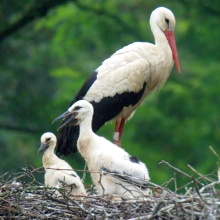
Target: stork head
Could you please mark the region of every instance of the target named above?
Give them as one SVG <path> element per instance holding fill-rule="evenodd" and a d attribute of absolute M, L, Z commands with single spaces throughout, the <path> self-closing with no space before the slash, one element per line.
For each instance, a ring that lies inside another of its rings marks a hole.
<path fill-rule="evenodd" d="M 180 73 L 180 67 L 176 45 L 174 31 L 176 22 L 173 14 L 172 11 L 164 7 L 159 7 L 152 12 L 150 19 L 150 23 L 153 34 L 154 32 L 155 39 L 157 36 L 155 29 L 156 30 L 159 28 L 164 34 L 167 40 L 172 52 L 174 62 L 176 66 L 178 72 Z"/>
<path fill-rule="evenodd" d="M 54 149 L 56 145 L 57 140 L 55 135 L 54 134 L 50 132 L 48 132 L 44 133 L 41 137 L 41 144 L 38 150 L 38 153 L 42 151 L 44 151 L 48 149 L 49 148 Z"/>
<path fill-rule="evenodd" d="M 59 119 L 64 118 L 64 120 L 63 124 L 58 128 L 61 129 L 66 126 L 74 126 L 80 124 L 85 118 L 90 116 L 90 117 L 92 121 L 93 110 L 94 112 L 93 107 L 88 101 L 84 100 L 80 100 L 75 103 L 65 112 L 56 118 L 53 122 L 57 121 Z"/>
<path fill-rule="evenodd" d="M 151 27 L 155 26 L 155 25 L 159 26 L 159 27 L 164 33 L 167 30 L 173 30 L 175 29 L 175 25 L 176 23 L 175 18 L 171 10 L 168 9 L 164 7 L 158 7 L 160 8 L 156 8 L 151 14 L 150 21 Z"/>

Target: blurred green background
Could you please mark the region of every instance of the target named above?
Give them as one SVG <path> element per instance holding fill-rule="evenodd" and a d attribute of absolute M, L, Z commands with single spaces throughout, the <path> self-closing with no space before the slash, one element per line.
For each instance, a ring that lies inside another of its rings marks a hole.
<path fill-rule="evenodd" d="M 42 166 L 42 155 L 37 153 L 40 142 L 40 136 L 47 131 L 56 133 L 60 123 L 52 124 L 52 120 L 66 110 L 74 96 L 90 73 L 95 69 L 107 58 L 117 50 L 128 44 L 137 41 L 154 42 L 149 23 L 149 18 L 152 11 L 159 6 L 163 6 L 172 10 L 176 18 L 177 23 L 175 33 L 181 67 L 181 75 L 174 68 L 167 82 L 162 90 L 149 96 L 126 126 L 122 142 L 125 149 L 130 153 L 145 162 L 148 167 L 152 181 L 158 184 L 162 184 L 174 176 L 175 171 L 163 164 L 158 164 L 163 160 L 193 176 L 193 172 L 187 167 L 188 163 L 203 174 L 216 174 L 217 166 L 215 157 L 208 147 L 212 146 L 219 154 L 220 136 L 220 118 L 219 113 L 220 103 L 220 5 L 217 0 L 172 1 L 158 0 L 71 0 L 43 0 L 39 1 L 27 0 L 0 0 L 0 102 L 0 176 L 7 172 L 11 173 L 20 171 L 26 164 L 35 167 Z M 66 158 L 74 168 L 83 169 L 84 163 L 79 154 L 72 154 Z M 111 140 L 114 127 L 113 123 L 108 123 L 97 133 Z M 189 181 L 186 176 L 177 174 L 177 181 L 180 186 Z M 43 182 L 43 174 L 39 181 Z"/>

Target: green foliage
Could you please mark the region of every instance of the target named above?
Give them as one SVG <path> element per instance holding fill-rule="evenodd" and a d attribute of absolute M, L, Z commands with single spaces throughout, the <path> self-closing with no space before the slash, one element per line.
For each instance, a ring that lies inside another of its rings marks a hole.
<path fill-rule="evenodd" d="M 219 55 L 220 43 L 219 39 L 220 33 L 219 24 L 220 10 L 208 1 L 159 1 L 131 0 L 125 2 L 121 0 L 105 1 L 96 1 L 86 0 L 66 3 L 50 11 L 46 16 L 29 24 L 1 43 L 0 48 L 2 56 L 0 68 L 1 81 L 0 88 L 0 103 L 1 107 L 0 124 L 0 138 L 1 172 L 18 170 L 25 162 L 37 166 L 41 165 L 41 155 L 36 155 L 40 137 L 45 131 L 51 131 L 56 133 L 59 123 L 52 125 L 51 121 L 58 115 L 66 110 L 75 95 L 89 74 L 100 65 L 100 63 L 118 49 L 135 41 L 146 41 L 153 42 L 153 38 L 148 21 L 151 11 L 155 8 L 162 5 L 171 9 L 177 18 L 176 37 L 182 71 L 179 76 L 174 68 L 168 81 L 162 90 L 149 96 L 133 117 L 127 124 L 123 139 L 123 146 L 127 151 L 143 160 L 148 166 L 152 181 L 162 183 L 173 177 L 174 171 L 169 169 L 164 165 L 159 165 L 160 161 L 164 160 L 185 171 L 190 172 L 186 164 L 190 164 L 203 173 L 210 173 L 216 170 L 216 164 L 214 156 L 208 147 L 211 145 L 219 153 L 217 149 L 220 144 L 219 116 L 220 102 L 219 97 L 220 73 Z M 0 8 L 0 15 L 6 19 L 0 21 L 1 30 L 8 26 L 27 9 L 30 4 L 29 1 L 2 1 Z M 82 169 L 84 165 L 80 155 L 70 155 L 67 159 L 75 167 Z M 112 139 L 113 124 L 107 124 L 97 133 L 109 139 Z M 179 177 L 180 185 L 187 181 L 183 177 Z M 9 7 L 8 2 L 13 2 Z"/>

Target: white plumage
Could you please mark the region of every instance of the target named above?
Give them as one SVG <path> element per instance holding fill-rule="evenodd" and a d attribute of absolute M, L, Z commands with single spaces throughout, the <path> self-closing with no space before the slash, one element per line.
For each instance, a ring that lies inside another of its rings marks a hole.
<path fill-rule="evenodd" d="M 121 94 L 125 92 L 139 92 L 142 88 L 144 82 L 148 82 L 146 88 L 141 100 L 137 101 L 138 106 L 142 102 L 144 97 L 151 91 L 161 88 L 165 83 L 169 76 L 174 63 L 172 51 L 174 49 L 173 53 L 177 53 L 176 48 L 171 48 L 171 47 L 164 32 L 169 31 L 173 32 L 175 27 L 175 18 L 173 14 L 168 8 L 161 7 L 153 11 L 150 20 L 151 29 L 154 35 L 156 44 L 141 42 L 136 42 L 124 47 L 116 52 L 109 58 L 104 61 L 101 66 L 96 69 L 97 74 L 97 78 L 92 85 L 84 97 L 84 99 L 90 102 L 100 102 L 105 97 L 114 97 L 116 93 Z M 137 109 L 137 106 L 130 106 L 124 108 L 122 112 L 114 118 L 120 120 L 125 117 L 127 118 L 131 113 Z M 178 60 L 175 59 L 178 71 L 180 71 Z M 130 112 L 125 114 L 124 111 Z"/>
<path fill-rule="evenodd" d="M 80 153 L 84 158 L 88 166 L 93 182 L 95 185 L 99 194 L 115 194 L 127 196 L 140 196 L 145 195 L 149 193 L 147 182 L 149 180 L 149 176 L 148 171 L 144 163 L 143 163 L 136 158 L 131 156 L 123 149 L 112 143 L 104 138 L 97 135 L 93 132 L 91 126 L 93 113 L 93 109 L 92 105 L 88 102 L 84 100 L 80 100 L 72 105 L 66 112 L 54 120 L 65 117 L 68 115 L 70 116 L 68 121 L 61 126 L 80 125 L 80 132 L 78 142 L 78 149 Z"/>
<path fill-rule="evenodd" d="M 175 23 L 175 18 L 172 12 L 168 8 L 160 7 L 153 11 L 150 17 L 150 26 L 155 39 L 155 44 L 140 42 L 136 42 L 124 47 L 116 52 L 109 58 L 104 61 L 101 66 L 96 69 L 94 73 L 89 76 L 75 97 L 71 105 L 75 102 L 82 99 L 89 101 L 94 106 L 94 113 L 92 125 L 93 131 L 95 132 L 107 122 L 111 120 L 116 121 L 114 140 L 119 147 L 125 123 L 129 118 L 131 118 L 146 96 L 153 91 L 162 88 L 170 74 L 175 62 L 178 72 L 180 72 L 180 67 L 174 34 Z M 60 130 L 60 135 L 58 139 L 57 153 L 66 155 L 75 150 L 79 133 L 76 127 L 66 127 Z M 67 117 L 63 123 L 68 119 Z"/>
<path fill-rule="evenodd" d="M 65 161 L 57 157 L 54 153 L 54 148 L 55 150 L 57 140 L 55 135 L 53 133 L 47 132 L 48 133 L 44 133 L 41 137 L 41 145 L 38 151 L 44 151 L 43 160 L 43 164 L 45 171 L 45 186 L 50 187 L 54 187 L 61 188 L 65 189 L 66 193 L 74 195 L 87 195 L 86 191 L 83 184 L 80 179 L 80 178 L 70 165 Z"/>

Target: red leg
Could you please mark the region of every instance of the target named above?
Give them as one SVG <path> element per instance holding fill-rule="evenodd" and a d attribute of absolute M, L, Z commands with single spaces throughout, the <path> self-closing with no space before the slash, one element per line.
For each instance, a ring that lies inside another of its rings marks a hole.
<path fill-rule="evenodd" d="M 126 122 L 125 118 L 123 118 L 120 123 L 119 130 L 119 146 L 121 146 L 121 141 L 124 128 L 125 124 L 125 120 Z"/>

